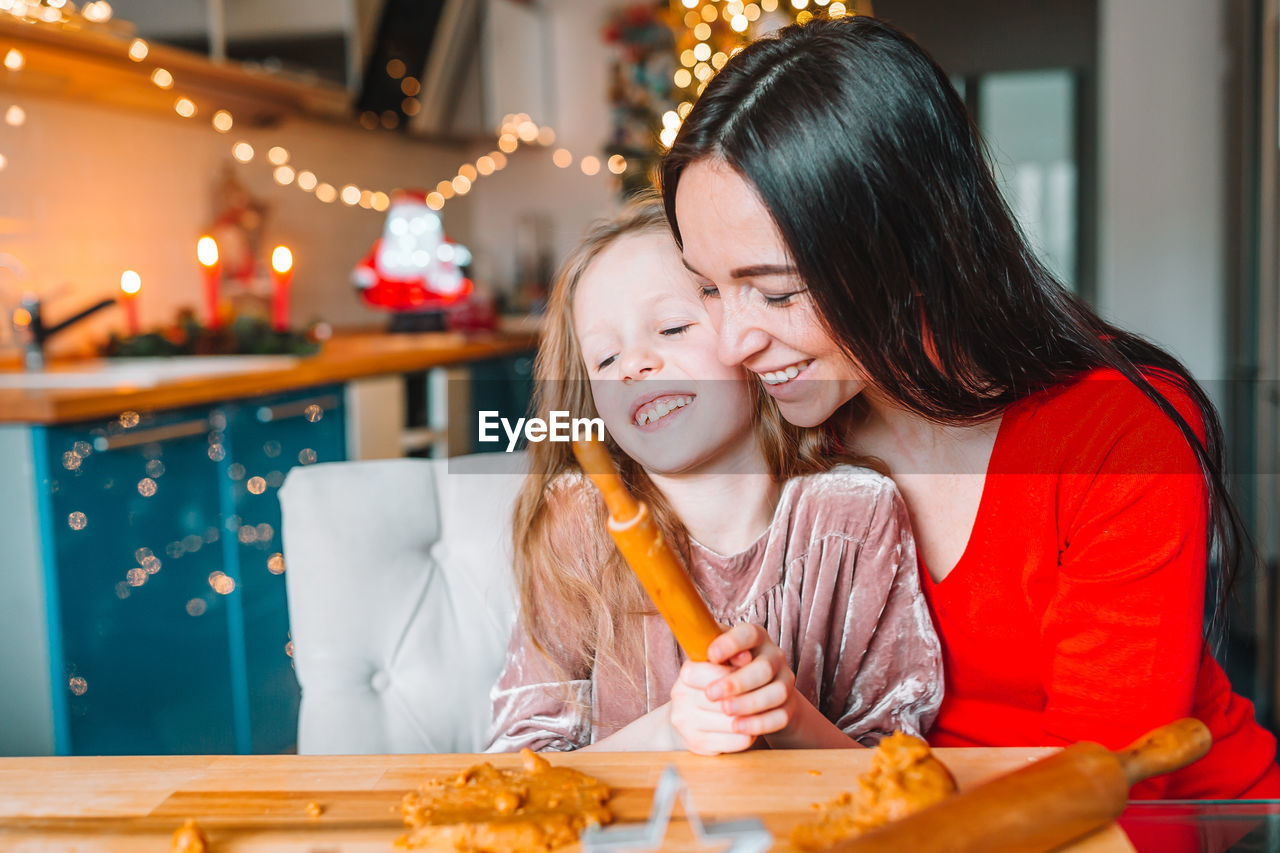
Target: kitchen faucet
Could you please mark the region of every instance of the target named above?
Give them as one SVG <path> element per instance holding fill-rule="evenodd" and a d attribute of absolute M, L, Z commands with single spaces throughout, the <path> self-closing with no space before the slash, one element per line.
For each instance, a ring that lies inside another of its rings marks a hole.
<path fill-rule="evenodd" d="M 14 311 L 12 319 L 14 330 L 23 347 L 25 367 L 34 371 L 45 367 L 44 344 L 53 335 L 103 309 L 116 303 L 115 298 L 106 298 L 53 325 L 46 325 L 43 320 L 41 300 L 34 294 L 28 293 L 22 296 L 20 306 Z"/>

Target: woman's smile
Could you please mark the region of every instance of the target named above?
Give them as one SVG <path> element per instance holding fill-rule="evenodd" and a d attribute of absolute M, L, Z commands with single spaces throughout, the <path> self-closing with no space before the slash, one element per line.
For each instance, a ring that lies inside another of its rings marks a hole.
<path fill-rule="evenodd" d="M 692 275 L 719 335 L 717 356 L 724 365 L 741 365 L 760 378 L 763 388 L 776 399 L 786 420 L 803 427 L 818 426 L 868 385 L 862 369 L 828 332 L 778 230 L 757 191 L 742 176 L 717 159 L 705 159 L 691 164 L 684 172 L 675 197 L 683 244 L 683 262 Z"/>
<path fill-rule="evenodd" d="M 761 379 L 766 386 L 774 387 L 786 384 L 797 378 L 813 363 L 814 359 L 807 359 L 777 370 L 753 370 Z"/>

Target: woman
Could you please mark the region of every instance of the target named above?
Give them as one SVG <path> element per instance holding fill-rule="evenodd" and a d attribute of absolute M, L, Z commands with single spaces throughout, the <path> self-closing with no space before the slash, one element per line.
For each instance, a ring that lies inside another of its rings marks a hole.
<path fill-rule="evenodd" d="M 789 422 L 806 427 L 861 406 L 850 444 L 887 465 L 906 501 L 918 542 L 922 579 L 944 648 L 947 693 L 931 739 L 938 745 L 1053 745 L 1088 738 L 1115 748 L 1174 718 L 1195 714 L 1210 726 L 1216 745 L 1204 761 L 1136 790 L 1138 796 L 1189 797 L 1280 796 L 1274 738 L 1254 722 L 1250 704 L 1236 696 L 1201 638 L 1206 562 L 1227 567 L 1219 587 L 1225 596 L 1247 538 L 1222 483 L 1222 431 L 1210 403 L 1180 363 L 1157 347 L 1106 323 L 1054 281 L 1024 242 L 988 170 L 977 134 L 944 73 L 915 43 L 886 24 L 861 17 L 791 27 L 740 52 L 712 81 L 687 118 L 661 169 L 667 214 L 721 334 L 719 358 L 757 373 Z"/>

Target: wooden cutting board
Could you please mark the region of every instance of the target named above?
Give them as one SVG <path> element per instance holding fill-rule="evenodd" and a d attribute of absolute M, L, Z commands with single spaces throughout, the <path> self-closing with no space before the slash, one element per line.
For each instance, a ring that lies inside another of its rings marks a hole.
<path fill-rule="evenodd" d="M 0 850 L 165 853 L 173 830 L 190 816 L 207 829 L 215 851 L 306 851 L 310 853 L 388 853 L 401 830 L 399 799 L 429 777 L 455 773 L 483 759 L 503 767 L 519 764 L 516 756 L 427 755 L 419 756 L 217 756 L 0 759 Z M 869 768 L 869 750 L 802 750 L 781 752 L 759 751 L 710 758 L 681 753 L 575 753 L 548 757 L 596 776 L 616 790 L 610 804 L 619 822 L 646 820 L 655 784 L 664 766 L 675 765 L 690 787 L 695 805 L 705 820 L 758 816 L 775 835 L 777 851 L 792 851 L 786 841 L 790 828 L 811 814 L 811 804 L 827 800 L 852 786 L 855 777 Z M 935 753 L 950 768 L 962 789 L 1048 755 L 1050 749 L 939 749 Z M 1134 850 L 1120 830 L 1113 826 L 1069 848 L 1075 853 L 1103 853 Z M 699 850 L 682 816 L 674 819 L 663 850 Z M 318 818 L 307 813 L 312 801 L 324 809 Z"/>

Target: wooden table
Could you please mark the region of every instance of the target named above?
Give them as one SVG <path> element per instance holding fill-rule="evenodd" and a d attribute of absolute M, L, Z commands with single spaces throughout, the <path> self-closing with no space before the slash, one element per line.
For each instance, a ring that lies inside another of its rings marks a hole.
<path fill-rule="evenodd" d="M 171 834 L 187 817 L 196 818 L 209 834 L 213 851 L 390 852 L 401 827 L 397 808 L 402 795 L 429 777 L 456 772 L 482 759 L 507 767 L 518 762 L 517 756 L 426 755 L 418 756 L 231 756 L 0 758 L 0 849 L 7 851 L 168 851 Z M 869 768 L 870 751 L 805 750 L 784 752 L 759 751 L 708 758 L 682 753 L 580 753 L 548 756 L 553 760 L 596 775 L 616 790 L 610 804 L 619 822 L 645 821 L 657 779 L 664 766 L 674 763 L 690 787 L 696 808 L 706 820 L 759 816 L 778 839 L 775 850 L 792 851 L 786 840 L 792 826 L 811 813 L 810 805 L 849 789 L 855 776 Z M 1050 749 L 938 749 L 935 754 L 951 769 L 962 789 L 1051 753 Z M 1113 826 L 1069 848 L 1074 853 L 1099 853 L 1134 850 L 1120 830 Z M 673 821 L 663 850 L 700 850 L 682 816 Z M 310 801 L 324 806 L 319 818 L 307 814 Z"/>

